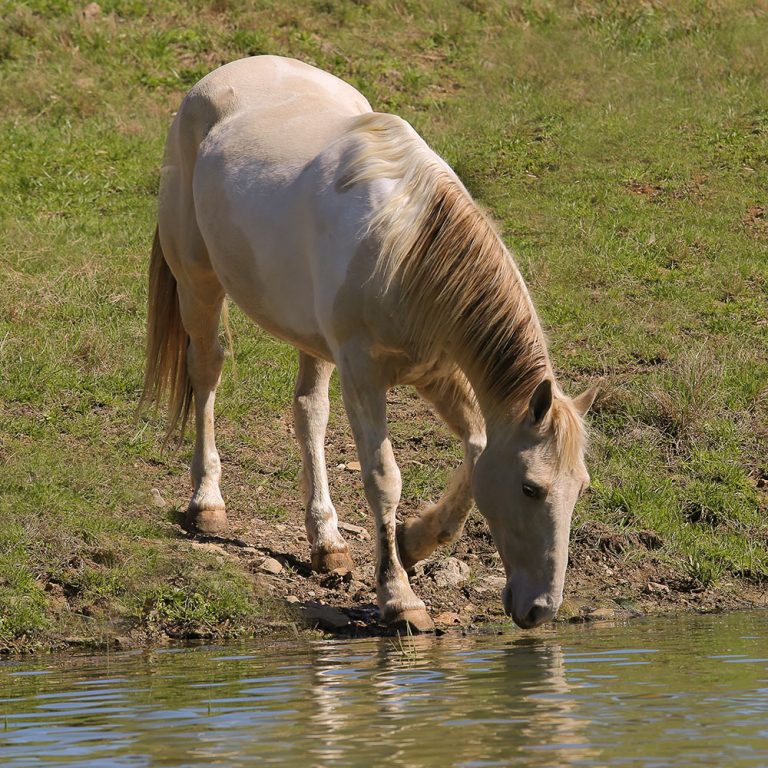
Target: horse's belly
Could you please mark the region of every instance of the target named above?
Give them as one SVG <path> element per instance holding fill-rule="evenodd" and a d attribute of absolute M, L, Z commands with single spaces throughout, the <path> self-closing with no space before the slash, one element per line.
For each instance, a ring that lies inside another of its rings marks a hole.
<path fill-rule="evenodd" d="M 255 322 L 273 334 L 312 354 L 328 358 L 330 354 L 315 312 L 315 286 L 305 243 L 306 223 L 295 216 L 286 216 L 288 201 L 283 199 L 279 189 L 238 195 L 230 185 L 223 184 L 221 188 L 211 188 L 198 208 L 198 224 L 207 246 L 210 262 L 227 294 Z"/>

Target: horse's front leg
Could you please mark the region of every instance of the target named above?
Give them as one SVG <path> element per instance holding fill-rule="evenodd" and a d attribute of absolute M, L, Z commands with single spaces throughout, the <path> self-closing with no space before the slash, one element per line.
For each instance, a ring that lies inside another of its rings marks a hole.
<path fill-rule="evenodd" d="M 377 367 L 365 351 L 355 348 L 343 352 L 339 357 L 339 370 L 344 401 L 357 446 L 366 497 L 375 517 L 377 546 L 376 585 L 377 599 L 383 621 L 394 628 L 417 632 L 432 631 L 434 625 L 423 603 L 414 593 L 399 557 L 397 548 L 395 515 L 401 492 L 401 479 L 399 469 L 395 461 L 386 426 L 386 395 L 387 385 Z"/>
<path fill-rule="evenodd" d="M 348 546 L 338 531 L 336 511 L 330 498 L 325 458 L 324 443 L 329 413 L 328 386 L 334 365 L 299 352 L 299 368 L 294 397 L 294 417 L 296 434 L 302 456 L 302 486 L 305 497 L 305 521 L 308 538 L 311 546 L 311 560 L 313 571 L 327 572 L 337 568 L 352 569 L 354 565 L 349 553 Z"/>
<path fill-rule="evenodd" d="M 401 561 L 406 569 L 429 556 L 438 546 L 450 544 L 459 538 L 472 506 L 471 482 L 475 464 L 485 446 L 485 429 L 482 417 L 467 386 L 461 379 L 459 373 L 450 378 L 417 385 L 418 392 L 433 404 L 450 429 L 462 439 L 464 450 L 463 462 L 453 473 L 448 488 L 438 502 L 421 511 L 419 516 L 406 520 L 398 529 L 398 542 Z"/>

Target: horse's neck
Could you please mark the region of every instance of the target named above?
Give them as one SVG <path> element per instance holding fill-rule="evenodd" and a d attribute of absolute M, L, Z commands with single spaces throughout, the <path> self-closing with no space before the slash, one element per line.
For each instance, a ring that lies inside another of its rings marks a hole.
<path fill-rule="evenodd" d="M 437 311 L 452 313 L 450 317 L 441 318 L 432 326 L 445 334 L 442 344 L 470 382 L 486 421 L 503 413 L 507 416 L 518 413 L 525 408 L 534 389 L 544 377 L 554 378 L 544 335 L 534 306 L 517 266 L 501 242 L 497 240 L 498 248 L 483 254 L 486 261 L 498 260 L 496 264 L 486 263 L 483 268 L 487 273 L 482 280 L 473 279 L 471 266 L 467 272 L 470 276 L 455 299 L 455 307 L 436 304 Z M 455 311 L 460 306 L 464 311 Z"/>

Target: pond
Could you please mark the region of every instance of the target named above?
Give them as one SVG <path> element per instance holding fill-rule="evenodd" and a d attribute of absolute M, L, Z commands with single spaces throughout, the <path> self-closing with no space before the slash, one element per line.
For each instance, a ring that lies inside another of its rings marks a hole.
<path fill-rule="evenodd" d="M 511 766 L 768 766 L 768 613 L 639 619 L 625 624 L 562 625 L 531 634 L 511 630 L 499 635 L 456 636 L 340 641 L 299 641 L 267 645 L 253 641 L 226 646 L 204 646 L 98 655 L 71 655 L 0 662 L 0 764 L 6 768 L 34 766 L 344 766 L 365 768 L 383 764 L 407 768 Z"/>

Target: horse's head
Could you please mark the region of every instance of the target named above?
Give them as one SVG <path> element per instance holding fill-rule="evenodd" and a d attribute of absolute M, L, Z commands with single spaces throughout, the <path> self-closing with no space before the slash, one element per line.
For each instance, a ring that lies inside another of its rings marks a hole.
<path fill-rule="evenodd" d="M 511 422 L 502 420 L 488 424 L 487 446 L 477 462 L 473 478 L 473 491 L 478 508 L 486 519 L 505 568 L 507 583 L 503 593 L 504 609 L 521 628 L 532 628 L 552 619 L 560 607 L 567 561 L 571 517 L 576 501 L 590 481 L 583 459 L 584 443 L 582 418 L 594 400 L 597 388 L 591 388 L 573 400 L 553 392 L 552 381 L 545 378 L 533 393 L 524 416 Z"/>

